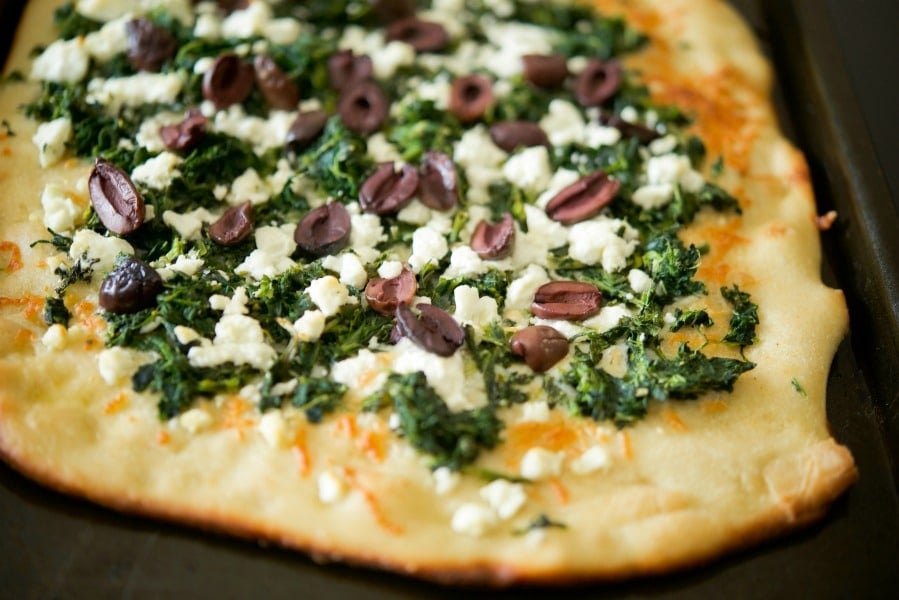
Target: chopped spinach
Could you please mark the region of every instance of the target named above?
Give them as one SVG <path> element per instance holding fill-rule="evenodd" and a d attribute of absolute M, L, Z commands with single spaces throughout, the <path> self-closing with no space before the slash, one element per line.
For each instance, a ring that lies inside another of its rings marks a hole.
<path fill-rule="evenodd" d="M 730 321 L 728 333 L 724 336 L 723 341 L 737 344 L 743 347 L 753 344 L 756 340 L 756 327 L 759 323 L 758 306 L 751 301 L 749 294 L 740 290 L 735 284 L 732 288 L 721 287 L 721 295 L 733 306 L 733 314 Z"/>
<path fill-rule="evenodd" d="M 491 449 L 499 443 L 502 421 L 497 417 L 493 408 L 488 406 L 482 408 L 452 412 L 442 398 L 429 386 L 423 373 L 416 372 L 407 375 L 390 374 L 381 390 L 366 400 L 366 406 L 373 409 L 392 406 L 398 415 L 402 434 L 412 446 L 433 457 L 432 467 L 444 466 L 457 470 L 475 461 L 482 449 Z"/>

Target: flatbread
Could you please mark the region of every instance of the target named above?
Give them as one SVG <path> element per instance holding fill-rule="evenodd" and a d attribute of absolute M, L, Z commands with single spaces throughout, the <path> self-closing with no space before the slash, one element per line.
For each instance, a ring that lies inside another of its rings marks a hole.
<path fill-rule="evenodd" d="M 696 117 L 691 129 L 705 141 L 708 157 L 722 156 L 726 167 L 717 182 L 740 200 L 742 217 L 706 210 L 680 234 L 685 243 L 710 244 L 697 276 L 712 290 L 736 284 L 759 305 L 758 341 L 742 351 L 756 366 L 738 378 L 732 392 L 712 392 L 690 402 L 652 403 L 645 419 L 624 428 L 551 410 L 547 420 L 527 420 L 521 405 L 508 410 L 503 444 L 483 453 L 476 464 L 498 472 L 516 474 L 525 451 L 537 445 L 562 454 L 565 466 L 560 475 L 525 484 L 525 506 L 508 520 L 495 515 L 480 536 L 453 531 L 452 520 L 462 505 L 485 507 L 483 477 L 466 473 L 442 494 L 426 459 L 391 429 L 388 411 L 360 414 L 340 410 L 312 425 L 300 410 L 285 408 L 280 422 L 268 430 L 251 399 L 235 393 L 197 404 L 206 416 L 191 424 L 182 419 L 159 420 L 156 394 L 134 392 L 127 375 L 102 375 L 97 361 L 104 344 L 104 322 L 96 308 L 96 282 L 71 288 L 72 325 L 49 334 L 40 314 L 56 283 L 54 249 L 31 242 L 47 238 L 40 198 L 47 183 L 59 183 L 82 210 L 90 204 L 84 183 L 92 166 L 70 158 L 42 170 L 32 140 L 36 125 L 16 109 L 36 93 L 35 83 L 8 84 L 0 95 L 0 112 L 12 133 L 0 140 L 3 218 L 0 222 L 0 450 L 8 463 L 39 482 L 112 508 L 297 548 L 321 560 L 368 565 L 441 582 L 499 585 L 609 580 L 665 572 L 701 563 L 815 521 L 857 477 L 852 457 L 829 433 L 825 415 L 825 389 L 830 361 L 848 326 L 844 296 L 820 283 L 820 250 L 808 170 L 801 155 L 780 134 L 770 102 L 771 73 L 743 22 L 720 0 L 600 0 L 601 10 L 625 16 L 628 23 L 651 37 L 647 48 L 626 58 L 626 68 L 638 70 L 657 102 L 675 104 Z M 34 44 L 46 42 L 54 2 L 28 4 L 7 69 L 28 70 L 27 53 Z M 584 475 L 571 473 L 571 461 L 593 446 L 602 447 L 609 466 Z M 558 524 L 521 533 L 542 513 Z M 323 501 L 323 486 L 339 499 Z"/>

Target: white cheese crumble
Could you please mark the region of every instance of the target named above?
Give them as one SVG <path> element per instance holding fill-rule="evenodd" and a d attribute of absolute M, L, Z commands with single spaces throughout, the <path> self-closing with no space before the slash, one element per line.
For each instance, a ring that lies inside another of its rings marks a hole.
<path fill-rule="evenodd" d="M 317 305 L 326 318 L 337 314 L 342 306 L 347 305 L 354 305 L 358 303 L 358 299 L 350 294 L 348 289 L 334 277 L 329 275 L 312 281 L 306 291 L 313 303 Z"/>
<path fill-rule="evenodd" d="M 333 504 L 343 499 L 347 494 L 349 489 L 345 481 L 336 474 L 331 471 L 324 471 L 317 477 L 318 494 L 319 500 L 324 504 Z"/>
<path fill-rule="evenodd" d="M 502 170 L 504 177 L 525 191 L 536 192 L 543 191 L 551 180 L 553 174 L 551 168 L 548 150 L 545 146 L 536 146 L 523 149 L 511 156 L 505 163 Z"/>
<path fill-rule="evenodd" d="M 638 294 L 642 294 L 649 290 L 652 286 L 652 279 L 646 272 L 639 269 L 631 269 L 628 273 L 628 282 L 634 292 Z"/>
<path fill-rule="evenodd" d="M 475 390 L 463 387 L 460 383 L 466 381 L 465 365 L 461 353 L 457 352 L 448 357 L 438 356 L 420 347 L 406 337 L 395 345 L 392 353 L 394 358 L 392 368 L 396 373 L 406 374 L 420 371 L 424 373 L 428 383 L 446 403 L 449 409 L 455 412 L 477 408 L 486 404 L 487 400 L 483 390 Z"/>
<path fill-rule="evenodd" d="M 495 299 L 488 296 L 479 297 L 477 288 L 465 285 L 461 285 L 453 289 L 455 309 L 454 316 L 462 325 L 472 325 L 482 328 L 498 319 L 498 307 Z"/>
<path fill-rule="evenodd" d="M 174 327 L 173 332 L 179 343 L 183 345 L 188 345 L 194 342 L 201 340 L 202 336 L 195 329 L 185 326 L 179 325 Z"/>
<path fill-rule="evenodd" d="M 382 241 L 388 239 L 382 228 L 380 218 L 376 215 L 365 213 L 360 215 L 358 203 L 352 203 L 346 207 L 351 215 L 351 225 L 349 246 L 360 258 L 363 263 L 367 264 L 376 259 L 380 253 L 375 246 Z"/>
<path fill-rule="evenodd" d="M 561 474 L 564 457 L 564 452 L 553 452 L 541 447 L 533 447 L 527 451 L 521 460 L 520 467 L 520 472 L 521 476 L 527 479 L 536 480 L 543 479 Z"/>
<path fill-rule="evenodd" d="M 287 432 L 287 424 L 280 410 L 272 410 L 263 414 L 258 423 L 257 428 L 265 441 L 273 448 L 283 448 L 288 446 L 290 442 Z"/>
<path fill-rule="evenodd" d="M 519 422 L 548 422 L 550 418 L 550 408 L 547 402 L 543 400 L 525 402 L 522 406 Z"/>
<path fill-rule="evenodd" d="M 438 263 L 449 250 L 447 242 L 443 234 L 430 227 L 426 226 L 418 228 L 413 234 L 411 247 L 412 253 L 408 261 L 412 270 L 417 273 L 429 263 Z"/>
<path fill-rule="evenodd" d="M 370 57 L 372 61 L 373 71 L 374 76 L 379 79 L 384 80 L 391 78 L 396 72 L 400 68 L 414 64 L 416 57 L 415 49 L 409 44 L 401 41 L 392 41 L 370 53 Z"/>
<path fill-rule="evenodd" d="M 246 274 L 256 280 L 261 280 L 264 276 L 275 277 L 288 270 L 296 264 L 290 257 L 296 249 L 296 243 L 294 239 L 294 232 L 297 227 L 293 224 L 286 224 L 279 227 L 275 226 L 266 226 L 257 228 L 254 235 L 257 248 L 234 270 L 239 274 Z"/>
<path fill-rule="evenodd" d="M 547 135 L 553 146 L 562 146 L 574 143 L 583 142 L 585 137 L 585 122 L 581 111 L 571 102 L 564 100 L 557 99 L 550 102 L 547 114 L 539 121 L 539 125 Z"/>
<path fill-rule="evenodd" d="M 365 269 L 358 256 L 350 252 L 345 252 L 338 255 L 329 255 L 323 258 L 322 265 L 325 269 L 335 272 L 339 274 L 339 280 L 342 284 L 354 287 L 358 289 L 364 289 L 368 279 Z"/>
<path fill-rule="evenodd" d="M 255 153 L 262 154 L 272 148 L 283 146 L 288 132 L 297 115 L 296 111 L 271 110 L 267 119 L 247 115 L 241 105 L 236 104 L 215 113 L 212 129 L 218 132 L 236 137 L 252 145 Z"/>
<path fill-rule="evenodd" d="M 87 34 L 84 38 L 84 48 L 94 59 L 101 63 L 105 63 L 117 55 L 129 49 L 126 24 L 131 20 L 132 16 L 125 16 L 105 23 L 99 30 Z"/>
<path fill-rule="evenodd" d="M 106 237 L 88 229 L 81 229 L 74 234 L 68 255 L 75 261 L 80 260 L 82 256 L 86 255 L 88 260 L 95 260 L 93 267 L 93 281 L 98 282 L 104 274 L 114 269 L 116 259 L 119 254 L 134 255 L 134 249 L 130 244 L 121 238 L 113 237 Z"/>
<path fill-rule="evenodd" d="M 628 257 L 633 253 L 639 241 L 639 234 L 623 220 L 601 217 L 574 224 L 568 232 L 569 254 L 574 259 L 589 265 L 601 264 L 604 270 L 610 272 L 618 272 L 626 266 Z"/>
<path fill-rule="evenodd" d="M 432 472 L 433 481 L 435 492 L 439 495 L 444 495 L 450 492 L 457 487 L 461 477 L 459 473 L 452 471 L 449 467 L 439 467 Z"/>
<path fill-rule="evenodd" d="M 433 211 L 422 203 L 419 199 L 414 198 L 397 213 L 396 217 L 398 221 L 409 223 L 420 226 L 425 225 L 431 221 L 433 217 Z"/>
<path fill-rule="evenodd" d="M 44 346 L 52 350 L 61 350 L 65 348 L 68 340 L 68 331 L 65 326 L 57 323 L 50 326 L 46 332 L 42 336 L 41 341 Z"/>
<path fill-rule="evenodd" d="M 522 232 L 516 225 L 516 241 L 511 259 L 505 259 L 502 263 L 510 260 L 513 267 L 518 269 L 533 265 L 547 266 L 549 250 L 565 245 L 568 241 L 568 232 L 565 226 L 550 219 L 544 211 L 527 203 L 524 208 L 528 229 L 527 233 Z"/>
<path fill-rule="evenodd" d="M 180 273 L 192 277 L 197 274 L 204 265 L 205 261 L 191 254 L 192 255 L 179 255 L 174 262 L 156 270 L 163 279 L 169 279 L 176 273 Z"/>
<path fill-rule="evenodd" d="M 362 349 L 354 356 L 335 363 L 331 371 L 331 378 L 338 382 L 343 384 L 361 396 L 366 396 L 378 390 L 385 382 L 392 357 L 386 353 L 376 354 L 366 349 Z"/>
<path fill-rule="evenodd" d="M 165 211 L 162 216 L 163 222 L 176 231 L 181 238 L 185 240 L 194 240 L 199 239 L 204 224 L 215 222 L 219 217 L 204 208 L 199 208 L 182 214 L 169 210 Z"/>
<path fill-rule="evenodd" d="M 119 347 L 113 347 L 102 350 L 97 357 L 98 370 L 103 380 L 110 385 L 114 385 L 132 377 L 137 370 L 143 365 L 154 360 L 152 355 L 127 348 Z"/>
<path fill-rule="evenodd" d="M 323 332 L 326 320 L 324 313 L 319 310 L 307 310 L 304 314 L 293 323 L 293 328 L 299 341 L 306 342 L 314 342 L 318 340 Z"/>
<path fill-rule="evenodd" d="M 618 344 L 610 347 L 603 352 L 598 366 L 611 376 L 620 378 L 626 375 L 628 367 L 628 347 L 624 344 Z"/>
<path fill-rule="evenodd" d="M 178 418 L 178 423 L 191 434 L 196 434 L 208 428 L 213 422 L 211 415 L 206 411 L 200 408 L 192 408 L 182 413 Z"/>
<path fill-rule="evenodd" d="M 80 14 L 97 21 L 106 22 L 119 18 L 130 13 L 145 14 L 156 9 L 160 9 L 169 13 L 185 25 L 193 25 L 193 10 L 191 0 L 78 0 L 76 4 L 76 11 Z"/>
<path fill-rule="evenodd" d="M 453 279 L 459 277 L 479 275 L 485 273 L 490 269 L 490 265 L 486 262 L 468 245 L 463 245 L 453 249 L 450 258 L 450 262 L 447 268 L 444 272 L 441 277 L 445 279 Z"/>
<path fill-rule="evenodd" d="M 477 503 L 470 502 L 460 505 L 455 511 L 451 520 L 451 527 L 453 531 L 473 537 L 481 537 L 497 525 L 497 516 L 491 508 Z"/>
<path fill-rule="evenodd" d="M 58 40 L 49 45 L 33 62 L 30 75 L 31 79 L 64 83 L 77 83 L 84 78 L 88 70 L 90 57 L 84 48 L 83 39 L 75 38 L 71 40 Z"/>
<path fill-rule="evenodd" d="M 62 117 L 39 125 L 32 139 L 39 152 L 39 159 L 41 167 L 46 168 L 58 162 L 65 154 L 65 144 L 71 139 L 73 131 L 71 120 L 67 117 Z"/>
<path fill-rule="evenodd" d="M 66 233 L 72 231 L 81 218 L 83 211 L 66 193 L 65 189 L 57 184 L 51 183 L 46 185 L 41 196 L 41 202 L 44 213 L 44 226 L 58 233 Z"/>
<path fill-rule="evenodd" d="M 184 82 L 182 75 L 178 73 L 148 73 L 142 72 L 131 76 L 106 79 L 97 78 L 90 81 L 87 88 L 87 101 L 101 104 L 111 112 L 116 114 L 122 107 L 132 107 L 150 103 L 171 104 L 176 100 L 182 89 Z"/>
<path fill-rule="evenodd" d="M 482 487 L 479 491 L 480 496 L 485 500 L 496 513 L 499 518 L 503 520 L 507 520 L 514 516 L 526 503 L 527 497 L 523 485 L 519 483 L 514 483 L 501 479 L 497 479 L 492 482 Z"/>
<path fill-rule="evenodd" d="M 384 261 L 378 268 L 378 276 L 385 279 L 390 279 L 399 276 L 403 270 L 403 263 L 399 261 L 394 260 L 392 261 Z"/>
<path fill-rule="evenodd" d="M 367 154 L 377 163 L 402 161 L 401 155 L 395 145 L 390 142 L 382 132 L 376 132 L 369 137 L 367 141 Z"/>
<path fill-rule="evenodd" d="M 632 316 L 631 311 L 623 304 L 608 306 L 604 306 L 597 315 L 596 315 L 582 322 L 584 326 L 598 331 L 603 333 L 618 325 L 621 319 Z"/>
<path fill-rule="evenodd" d="M 157 153 L 167 149 L 159 134 L 160 129 L 164 126 L 175 125 L 179 123 L 184 119 L 184 115 L 180 113 L 164 111 L 154 115 L 148 118 L 142 122 L 135 137 L 135 141 L 151 153 Z"/>
<path fill-rule="evenodd" d="M 526 267 L 519 275 L 519 276 L 511 281 L 507 289 L 506 300 L 504 305 L 506 310 L 525 310 L 529 309 L 534 298 L 537 288 L 551 280 L 544 269 L 538 265 L 532 264 Z"/>
<path fill-rule="evenodd" d="M 576 474 L 587 474 L 606 469 L 610 463 L 610 459 L 607 451 L 603 448 L 599 446 L 592 446 L 581 454 L 581 455 L 570 462 L 570 470 Z"/>
<path fill-rule="evenodd" d="M 274 192 L 267 182 L 261 178 L 256 170 L 252 168 L 249 168 L 234 180 L 226 199 L 230 205 L 238 205 L 248 201 L 254 206 L 267 202 Z"/>
<path fill-rule="evenodd" d="M 152 189 L 161 190 L 169 186 L 174 179 L 181 176 L 181 172 L 176 168 L 183 163 L 183 159 L 174 153 L 166 151 L 137 166 L 132 172 L 131 177 L 132 181 Z"/>
<path fill-rule="evenodd" d="M 201 345 L 191 347 L 188 352 L 189 363 L 194 367 L 212 367 L 225 364 L 248 365 L 260 370 L 267 370 L 274 364 L 277 353 L 265 340 L 265 334 L 259 322 L 251 317 L 241 314 L 224 314 L 215 325 L 215 337 L 211 343 L 205 339 L 201 340 Z"/>

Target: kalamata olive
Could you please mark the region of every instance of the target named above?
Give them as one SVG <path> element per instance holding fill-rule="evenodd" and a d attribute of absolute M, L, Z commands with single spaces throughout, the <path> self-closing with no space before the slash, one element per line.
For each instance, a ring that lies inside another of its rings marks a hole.
<path fill-rule="evenodd" d="M 296 228 L 294 238 L 299 247 L 309 254 L 316 256 L 323 256 L 336 253 L 345 247 L 349 240 L 351 225 L 350 215 L 342 204 L 335 202 L 331 202 L 315 209 L 306 214 Z"/>
<path fill-rule="evenodd" d="M 407 305 L 412 301 L 417 290 L 417 284 L 415 276 L 411 270 L 404 268 L 400 274 L 391 278 L 379 278 L 371 279 L 366 286 L 364 293 L 369 306 L 377 313 L 387 316 L 394 315 L 397 307 L 402 304 Z"/>
<path fill-rule="evenodd" d="M 597 171 L 580 179 L 562 190 L 551 199 L 545 209 L 546 214 L 552 219 L 567 225 L 579 222 L 592 217 L 605 207 L 612 202 L 620 187 L 620 181 L 611 179 L 602 171 Z"/>
<path fill-rule="evenodd" d="M 292 81 L 269 55 L 259 55 L 254 58 L 253 64 L 256 84 L 271 108 L 282 110 L 295 110 L 300 99 L 299 89 L 296 83 Z"/>
<path fill-rule="evenodd" d="M 152 306 L 156 303 L 156 296 L 163 290 L 163 281 L 159 274 L 147 264 L 130 256 L 122 260 L 106 277 L 101 284 L 99 292 L 99 305 L 107 311 L 118 314 L 127 313 L 133 313 Z"/>
<path fill-rule="evenodd" d="M 609 111 L 600 111 L 599 120 L 601 124 L 618 129 L 624 137 L 637 138 L 642 144 L 647 144 L 660 137 L 660 134 L 654 130 L 640 124 L 629 122 Z"/>
<path fill-rule="evenodd" d="M 598 59 L 591 59 L 578 76 L 575 83 L 575 97 L 580 104 L 585 107 L 599 107 L 616 93 L 622 82 L 622 71 L 619 63 L 613 60 L 605 61 Z"/>
<path fill-rule="evenodd" d="M 459 198 L 458 179 L 455 166 L 451 158 L 445 153 L 431 150 L 424 154 L 419 169 L 419 184 L 418 193 L 420 201 L 426 206 L 439 211 L 447 211 L 456 206 Z"/>
<path fill-rule="evenodd" d="M 126 31 L 128 42 L 127 58 L 130 64 L 136 69 L 143 71 L 158 72 L 164 63 L 174 57 L 177 50 L 177 41 L 171 32 L 147 19 L 140 18 L 129 21 L 126 25 Z"/>
<path fill-rule="evenodd" d="M 402 304 L 397 306 L 396 310 L 397 328 L 402 335 L 408 338 L 424 349 L 439 356 L 451 356 L 464 343 L 465 337 L 464 332 L 457 322 L 448 313 L 437 307 L 424 303 L 419 303 L 416 307 L 419 312 L 419 317 L 407 306 Z"/>
<path fill-rule="evenodd" d="M 524 71 L 524 78 L 535 86 L 548 89 L 557 88 L 562 85 L 569 74 L 566 57 L 562 55 L 542 55 L 530 54 L 522 56 Z"/>
<path fill-rule="evenodd" d="M 370 79 L 373 73 L 373 64 L 371 58 L 366 55 L 355 55 L 352 50 L 340 50 L 330 56 L 327 65 L 331 87 L 339 92 L 351 85 L 359 81 L 364 81 Z"/>
<path fill-rule="evenodd" d="M 237 245 L 246 239 L 252 231 L 254 223 L 252 204 L 248 201 L 240 205 L 229 208 L 219 219 L 208 228 L 209 237 L 219 244 L 226 246 Z"/>
<path fill-rule="evenodd" d="M 463 122 L 468 123 L 481 118 L 493 103 L 494 99 L 491 80 L 483 74 L 473 74 L 456 78 L 452 83 L 449 106 L 450 111 Z"/>
<path fill-rule="evenodd" d="M 300 113 L 291 126 L 286 137 L 286 144 L 288 148 L 296 152 L 305 148 L 318 138 L 324 129 L 329 118 L 327 112 L 323 110 L 314 110 Z"/>
<path fill-rule="evenodd" d="M 223 109 L 235 104 L 243 102 L 251 92 L 254 85 L 255 75 L 253 67 L 245 62 L 235 54 L 227 53 L 218 56 L 213 65 L 204 75 L 202 86 L 202 90 L 204 98 L 211 101 L 219 109 Z"/>
<path fill-rule="evenodd" d="M 520 120 L 498 122 L 491 126 L 489 132 L 492 140 L 497 146 L 507 152 L 512 152 L 519 147 L 550 146 L 548 136 L 538 124 L 530 121 Z"/>
<path fill-rule="evenodd" d="M 167 149 L 183 152 L 192 148 L 200 141 L 205 134 L 207 119 L 199 110 L 191 109 L 183 121 L 175 125 L 170 125 L 162 126 L 159 131 L 160 138 Z"/>
<path fill-rule="evenodd" d="M 407 17 L 414 16 L 416 7 L 414 0 L 370 0 L 371 4 L 372 12 L 381 22 L 388 23 Z"/>
<path fill-rule="evenodd" d="M 512 252 L 515 240 L 515 227 L 511 214 L 507 212 L 503 216 L 502 220 L 494 225 L 483 220 L 478 223 L 473 233 L 470 244 L 471 248 L 483 259 L 500 259 L 509 256 Z"/>
<path fill-rule="evenodd" d="M 531 307 L 532 314 L 542 318 L 580 321 L 598 313 L 601 307 L 602 295 L 599 289 L 594 285 L 585 282 L 571 281 L 552 281 L 539 287 L 535 294 Z"/>
<path fill-rule="evenodd" d="M 354 83 L 342 92 L 338 104 L 338 112 L 346 127 L 355 133 L 364 134 L 371 134 L 379 129 L 388 116 L 389 102 L 380 87 L 372 81 L 362 81 Z"/>
<path fill-rule="evenodd" d="M 102 158 L 97 158 L 93 169 L 89 177 L 88 186 L 91 204 L 102 223 L 110 232 L 121 235 L 131 233 L 142 226 L 145 216 L 145 207 L 143 199 L 126 172 Z"/>
<path fill-rule="evenodd" d="M 386 36 L 386 42 L 401 41 L 412 46 L 418 53 L 431 52 L 438 52 L 444 49 L 449 43 L 449 36 L 445 28 L 438 23 L 421 20 L 413 16 L 393 22 L 387 29 Z"/>
<path fill-rule="evenodd" d="M 365 181 L 360 189 L 359 198 L 360 207 L 366 212 L 381 215 L 388 215 L 396 212 L 408 203 L 415 194 L 419 184 L 419 177 L 415 168 L 407 164 L 403 164 L 397 169 L 396 163 L 382 163 L 375 172 Z"/>
<path fill-rule="evenodd" d="M 523 358 L 528 366 L 535 372 L 544 372 L 556 364 L 567 355 L 569 348 L 569 343 L 565 336 L 555 329 L 548 326 L 539 325 L 527 327 L 515 333 L 510 341 L 510 349 L 512 353 Z"/>
<path fill-rule="evenodd" d="M 249 0 L 218 0 L 217 4 L 220 10 L 225 13 L 228 14 L 237 10 L 243 10 L 249 7 Z"/>

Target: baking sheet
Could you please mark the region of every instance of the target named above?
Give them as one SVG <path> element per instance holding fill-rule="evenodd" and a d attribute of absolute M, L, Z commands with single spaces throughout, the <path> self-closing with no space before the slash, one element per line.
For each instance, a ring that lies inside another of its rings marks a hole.
<path fill-rule="evenodd" d="M 786 131 L 809 156 L 822 211 L 836 206 L 841 216 L 836 227 L 824 235 L 826 281 L 847 291 L 854 330 L 838 351 L 829 381 L 829 416 L 835 436 L 852 450 L 862 475 L 859 483 L 834 505 L 824 521 L 800 533 L 686 573 L 624 584 L 586 587 L 565 591 L 566 598 L 639 597 L 683 598 L 890 597 L 899 589 L 899 511 L 890 457 L 898 457 L 896 380 L 897 310 L 897 291 L 899 227 L 887 187 L 857 114 L 857 106 L 833 45 L 829 22 L 816 0 L 735 0 L 773 56 L 784 96 L 778 98 Z M 382 573 L 339 566 L 318 566 L 302 555 L 123 515 L 50 492 L 0 464 L 0 598 L 37 598 L 278 597 L 327 598 L 454 598 L 461 592 Z M 0 1 L 0 56 L 6 50 L 21 2 Z M 472 592 L 468 596 L 520 596 L 520 592 Z M 529 590 L 528 596 L 558 596 L 558 591 Z"/>

